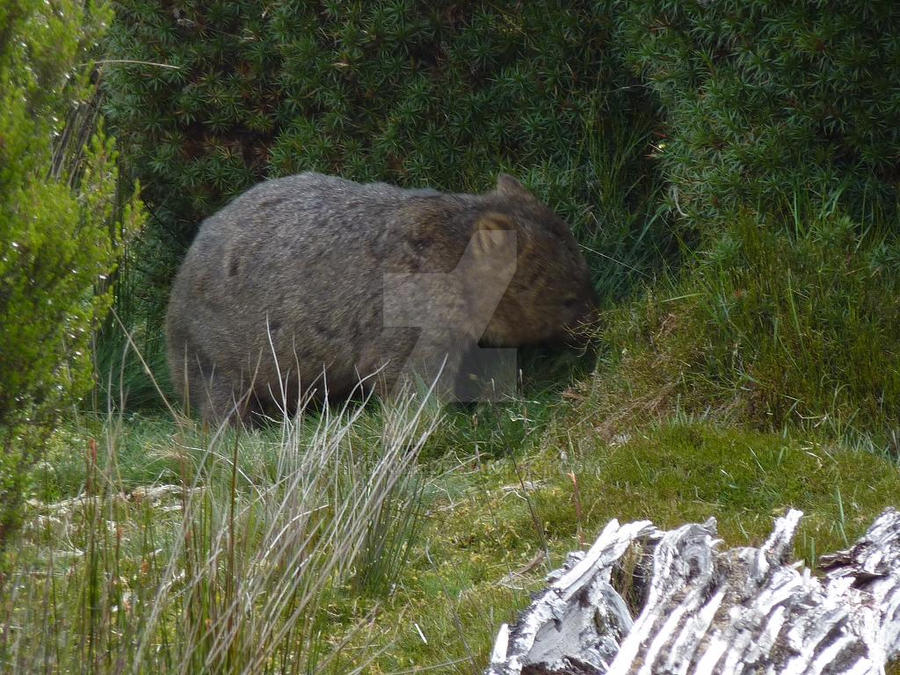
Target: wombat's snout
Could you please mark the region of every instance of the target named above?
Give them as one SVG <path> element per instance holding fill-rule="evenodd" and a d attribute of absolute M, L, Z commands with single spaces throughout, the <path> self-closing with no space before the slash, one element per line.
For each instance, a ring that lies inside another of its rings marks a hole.
<path fill-rule="evenodd" d="M 565 342 L 572 346 L 578 347 L 582 346 L 592 337 L 599 319 L 599 297 L 591 286 L 567 308 L 569 316 L 565 323 Z"/>

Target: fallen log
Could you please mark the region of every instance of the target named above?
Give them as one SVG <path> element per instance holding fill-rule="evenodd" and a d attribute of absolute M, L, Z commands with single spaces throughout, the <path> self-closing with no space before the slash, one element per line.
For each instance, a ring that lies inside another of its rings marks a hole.
<path fill-rule="evenodd" d="M 884 673 L 884 664 L 900 655 L 900 514 L 893 508 L 886 510 L 852 548 L 819 558 L 824 577 L 813 576 L 801 563 L 789 563 L 794 538 L 802 513 L 794 509 L 778 520 L 764 545 L 719 551 L 715 519 L 663 532 L 647 520 L 623 525 L 611 520 L 589 551 L 570 554 L 565 567 L 549 575 L 549 589 L 539 594 L 513 627 L 500 626 L 487 675 L 721 673 Z"/>

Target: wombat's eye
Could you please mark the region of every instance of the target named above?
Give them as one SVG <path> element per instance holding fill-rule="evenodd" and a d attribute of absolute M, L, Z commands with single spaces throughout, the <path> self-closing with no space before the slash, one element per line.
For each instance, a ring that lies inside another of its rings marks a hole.
<path fill-rule="evenodd" d="M 571 308 L 578 304 L 579 300 L 578 296 L 567 296 L 563 301 L 563 305 L 567 308 Z"/>

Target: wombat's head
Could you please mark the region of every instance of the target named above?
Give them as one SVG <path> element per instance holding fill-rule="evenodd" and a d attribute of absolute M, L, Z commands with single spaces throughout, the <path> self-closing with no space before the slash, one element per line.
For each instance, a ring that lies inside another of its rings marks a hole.
<path fill-rule="evenodd" d="M 586 262 L 566 223 L 510 176 L 502 174 L 498 178 L 496 190 L 485 196 L 485 208 L 476 225 L 476 235 L 511 229 L 515 234 L 517 252 L 515 269 L 504 294 L 482 338 L 488 344 L 512 346 L 566 340 L 572 331 L 590 319 L 596 300 Z M 488 237 L 482 237 L 489 247 L 492 240 Z"/>

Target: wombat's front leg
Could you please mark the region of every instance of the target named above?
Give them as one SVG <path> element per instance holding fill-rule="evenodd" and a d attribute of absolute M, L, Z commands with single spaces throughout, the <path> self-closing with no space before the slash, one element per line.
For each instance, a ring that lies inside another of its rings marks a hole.
<path fill-rule="evenodd" d="M 516 378 L 516 352 L 511 349 L 481 349 L 473 337 L 458 333 L 429 335 L 423 332 L 399 372 L 396 388 L 408 383 L 431 388 L 434 396 L 443 402 L 471 402 L 487 400 L 497 400 L 514 393 Z"/>
<path fill-rule="evenodd" d="M 413 348 L 400 373 L 399 384 L 410 382 L 433 389 L 431 394 L 442 402 L 456 401 L 456 387 L 467 348 L 462 340 L 431 339 L 424 333 Z"/>
<path fill-rule="evenodd" d="M 393 399 L 405 391 L 432 390 L 432 395 L 444 401 L 454 400 L 453 393 L 464 355 L 453 345 L 454 341 L 443 338 L 436 340 L 425 334 L 417 336 L 418 331 L 403 331 L 389 330 L 367 347 L 358 365 L 358 375 L 368 389 L 373 386 L 376 394 L 383 399 Z"/>
<path fill-rule="evenodd" d="M 238 424 L 243 420 L 246 410 L 246 396 L 241 395 L 241 390 L 235 387 L 231 381 L 217 372 L 215 366 L 202 367 L 196 360 L 188 370 L 188 380 L 184 385 L 186 389 L 184 398 L 198 412 L 203 423 L 212 426 L 218 426 L 227 421 L 232 424 Z"/>
<path fill-rule="evenodd" d="M 382 343 L 368 361 L 364 374 L 375 373 L 371 377 L 377 394 L 383 398 L 395 398 L 405 389 L 431 391 L 433 397 L 443 402 L 468 402 L 501 400 L 515 393 L 517 380 L 517 358 L 515 349 L 497 349 L 480 347 L 474 337 L 457 332 L 424 331 L 416 338 L 412 339 L 400 349 L 397 341 Z"/>

